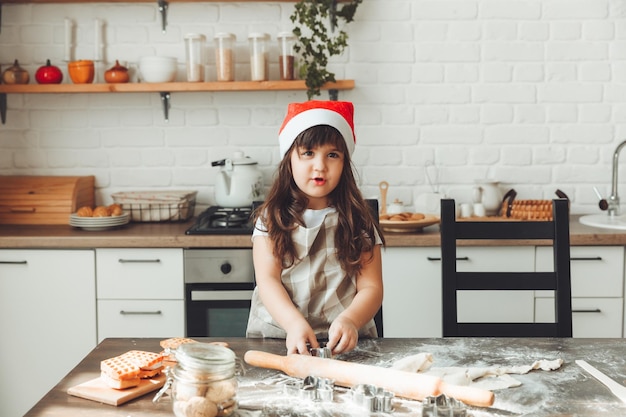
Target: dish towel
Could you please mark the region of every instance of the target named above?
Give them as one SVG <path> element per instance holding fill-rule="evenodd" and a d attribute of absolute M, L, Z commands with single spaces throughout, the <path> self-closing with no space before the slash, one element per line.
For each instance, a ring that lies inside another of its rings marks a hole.
<path fill-rule="evenodd" d="M 469 385 L 488 390 L 493 390 L 502 389 L 520 386 L 521 382 L 511 376 L 511 374 L 526 374 L 534 370 L 542 370 L 549 371 L 559 369 L 564 362 L 560 358 L 551 360 L 545 359 L 537 360 L 530 365 L 510 366 L 468 367 L 441 367 L 443 368 L 432 367 L 434 361 L 431 353 L 419 353 L 398 360 L 393 363 L 391 368 L 399 370 L 422 373 L 438 377 L 451 384 L 468 386 Z"/>

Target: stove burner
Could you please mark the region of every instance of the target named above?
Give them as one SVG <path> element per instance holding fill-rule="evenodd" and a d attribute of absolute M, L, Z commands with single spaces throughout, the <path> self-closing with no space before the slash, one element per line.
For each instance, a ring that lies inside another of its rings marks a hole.
<path fill-rule="evenodd" d="M 242 212 L 238 210 L 238 211 L 220 213 L 216 213 L 213 223 L 215 226 L 224 227 L 234 227 L 239 226 L 243 224 L 249 220 L 249 212 Z"/>
<path fill-rule="evenodd" d="M 217 206 L 213 206 L 200 213 L 196 221 L 185 233 L 189 235 L 202 234 L 251 234 L 253 229 L 251 219 L 252 207 L 234 208 L 226 208 Z"/>

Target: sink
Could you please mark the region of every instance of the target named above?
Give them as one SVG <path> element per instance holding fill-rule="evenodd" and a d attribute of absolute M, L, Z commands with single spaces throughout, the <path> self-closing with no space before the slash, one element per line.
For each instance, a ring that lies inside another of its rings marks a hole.
<path fill-rule="evenodd" d="M 579 218 L 580 223 L 585 225 L 594 227 L 611 229 L 626 230 L 626 215 L 618 216 L 610 216 L 607 214 L 594 214 L 590 215 L 586 215 Z"/>

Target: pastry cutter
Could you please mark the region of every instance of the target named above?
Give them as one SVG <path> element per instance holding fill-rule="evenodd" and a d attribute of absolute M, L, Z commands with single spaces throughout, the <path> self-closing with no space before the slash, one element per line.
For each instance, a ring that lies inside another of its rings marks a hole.
<path fill-rule="evenodd" d="M 617 397 L 623 402 L 626 403 L 626 387 L 620 384 L 597 369 L 583 360 L 576 360 L 575 362 L 582 368 L 603 384 Z"/>

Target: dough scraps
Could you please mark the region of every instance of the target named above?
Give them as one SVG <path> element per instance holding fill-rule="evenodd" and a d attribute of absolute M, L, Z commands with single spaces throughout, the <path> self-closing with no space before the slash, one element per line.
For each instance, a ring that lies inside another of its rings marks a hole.
<path fill-rule="evenodd" d="M 535 361 L 531 365 L 513 366 L 465 367 L 441 367 L 443 368 L 432 367 L 434 360 L 432 354 L 428 353 L 420 353 L 397 360 L 390 366 L 394 369 L 412 372 L 419 372 L 441 378 L 446 382 L 456 385 L 471 385 L 475 387 L 490 390 L 502 389 L 520 386 L 521 382 L 509 375 L 512 374 L 526 374 L 533 370 L 544 370 L 549 371 L 559 369 L 563 363 L 563 360 L 559 358 L 553 360 L 543 359 Z"/>

